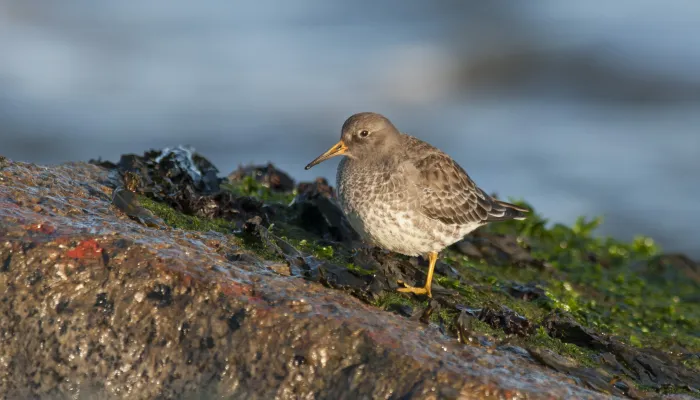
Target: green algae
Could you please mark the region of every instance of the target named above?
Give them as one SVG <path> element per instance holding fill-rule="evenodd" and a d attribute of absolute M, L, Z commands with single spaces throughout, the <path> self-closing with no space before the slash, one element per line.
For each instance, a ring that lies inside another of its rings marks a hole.
<path fill-rule="evenodd" d="M 686 367 L 700 371 L 700 354 L 697 354 L 692 357 L 688 357 L 687 359 L 682 360 L 682 362 Z"/>
<path fill-rule="evenodd" d="M 448 331 L 454 329 L 455 322 L 460 313 L 460 312 L 454 309 L 442 307 L 437 312 L 433 312 L 429 317 L 429 321 L 438 324 L 443 324 Z"/>
<path fill-rule="evenodd" d="M 355 265 L 356 264 L 351 263 L 347 263 L 346 265 L 345 263 L 346 268 L 356 274 L 362 276 L 370 276 L 375 274 L 375 271 L 363 268 Z"/>
<path fill-rule="evenodd" d="M 239 182 L 227 183 L 222 183 L 220 186 L 222 190 L 225 190 L 239 196 L 246 196 L 255 197 L 269 203 L 274 202 L 284 204 L 288 204 L 293 200 L 296 195 L 296 191 L 284 192 L 275 191 L 257 181 L 252 174 L 242 178 Z"/>
<path fill-rule="evenodd" d="M 525 302 L 514 298 L 506 292 L 506 288 L 512 285 L 515 281 L 500 278 L 492 271 L 493 267 L 480 263 L 472 263 L 463 256 L 459 256 L 451 251 L 447 251 L 453 256 L 446 258 L 447 262 L 452 263 L 461 274 L 462 279 L 458 280 L 438 275 L 435 276 L 434 281 L 443 287 L 455 290 L 459 294 L 461 302 L 468 306 L 478 308 L 488 304 L 503 305 L 532 321 L 541 320 L 550 310 L 540 302 Z"/>
<path fill-rule="evenodd" d="M 167 204 L 158 202 L 144 196 L 140 196 L 139 201 L 143 207 L 149 210 L 162 219 L 166 224 L 172 228 L 190 231 L 205 232 L 213 231 L 227 235 L 232 238 L 237 245 L 244 249 L 255 253 L 269 261 L 284 261 L 280 255 L 257 240 L 251 240 L 248 236 L 241 234 L 237 228 L 235 222 L 220 218 L 212 219 L 185 214 L 174 209 Z"/>
<path fill-rule="evenodd" d="M 321 245 L 316 241 L 304 239 L 300 239 L 290 238 L 287 236 L 282 236 L 300 250 L 309 253 L 311 253 L 314 257 L 325 260 L 334 260 L 334 254 L 335 252 L 332 246 L 325 245 Z"/>
<path fill-rule="evenodd" d="M 595 230 L 602 222 L 602 218 L 580 218 L 570 227 L 560 224 L 551 225 L 534 211 L 527 220 L 493 224 L 483 229 L 487 233 L 516 236 L 518 245 L 528 249 L 534 257 L 545 262 L 544 268 L 496 263 L 483 259 L 471 259 L 450 248 L 442 253 L 441 260 L 453 266 L 460 274 L 459 280 L 435 274 L 435 282 L 441 286 L 455 291 L 458 302 L 477 308 L 489 304 L 503 305 L 515 311 L 538 326 L 550 312 L 563 311 L 570 313 L 578 323 L 596 332 L 617 337 L 626 344 L 640 348 L 655 348 L 672 354 L 697 354 L 700 349 L 700 306 L 697 295 L 700 291 L 699 281 L 679 272 L 675 265 L 663 261 L 661 250 L 651 238 L 639 236 L 628 242 L 595 235 Z M 540 325 L 535 334 L 514 340 L 525 347 L 545 347 L 574 360 L 584 367 L 597 366 L 596 351 L 552 338 Z M 514 285 L 531 285 L 544 291 L 545 297 L 532 301 L 524 301 L 513 297 L 506 291 Z M 472 325 L 473 331 L 502 340 L 504 334 L 483 323 Z M 700 371 L 697 357 L 683 359 L 684 366 Z"/>
<path fill-rule="evenodd" d="M 503 342 L 504 341 L 511 340 L 517 343 L 521 341 L 520 339 L 511 335 L 507 335 L 503 330 L 495 328 L 485 322 L 475 318 L 470 319 L 470 328 L 473 334 L 481 335 L 493 341 Z"/>
<path fill-rule="evenodd" d="M 502 282 L 514 280 L 526 283 L 536 280 L 545 291 L 549 300 L 541 305 L 546 309 L 569 311 L 582 325 L 625 338 L 627 343 L 639 347 L 656 347 L 661 348 L 671 345 L 679 345 L 691 351 L 700 351 L 700 304 L 692 300 L 692 296 L 700 292 L 700 285 L 697 281 L 677 274 L 661 280 L 653 267 L 661 251 L 651 238 L 640 236 L 628 243 L 594 235 L 595 228 L 602 222 L 602 217 L 589 220 L 580 217 L 570 228 L 559 223 L 547 228 L 547 221 L 535 212 L 525 221 L 493 224 L 487 227 L 489 232 L 516 235 L 531 248 L 532 253 L 545 260 L 554 268 L 537 272 L 537 276 L 519 276 L 510 269 L 475 263 L 471 265 L 482 270 L 486 269 Z"/>
<path fill-rule="evenodd" d="M 198 231 L 202 232 L 213 231 L 225 234 L 231 234 L 235 232 L 235 223 L 224 219 L 209 219 L 185 214 L 178 211 L 166 204 L 155 201 L 145 196 L 140 196 L 139 201 L 143 207 L 149 210 L 162 219 L 169 227 L 185 230 Z"/>
<path fill-rule="evenodd" d="M 597 364 L 595 359 L 596 355 L 594 351 L 570 343 L 566 343 L 556 338 L 552 338 L 547 332 L 545 328 L 540 326 L 533 335 L 530 335 L 523 339 L 519 339 L 517 343 L 529 348 L 544 347 L 554 351 L 558 354 L 568 357 L 574 360 L 584 367 L 595 367 Z"/>

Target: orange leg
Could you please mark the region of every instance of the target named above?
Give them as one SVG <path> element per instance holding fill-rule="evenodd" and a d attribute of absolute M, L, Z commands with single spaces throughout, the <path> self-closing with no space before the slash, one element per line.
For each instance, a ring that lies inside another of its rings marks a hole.
<path fill-rule="evenodd" d="M 427 294 L 427 296 L 432 298 L 431 290 L 431 286 L 435 265 L 437 260 L 438 254 L 437 252 L 431 252 L 428 254 L 429 262 L 429 268 L 425 285 L 424 287 L 415 287 L 404 285 L 407 287 L 397 289 L 399 292 L 419 294 Z"/>

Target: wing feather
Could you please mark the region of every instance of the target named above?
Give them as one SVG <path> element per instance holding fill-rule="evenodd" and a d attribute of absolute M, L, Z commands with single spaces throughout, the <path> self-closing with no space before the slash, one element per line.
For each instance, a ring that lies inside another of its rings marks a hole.
<path fill-rule="evenodd" d="M 412 172 L 409 177 L 415 186 L 420 197 L 419 206 L 421 212 L 427 217 L 438 220 L 449 225 L 484 224 L 493 221 L 499 221 L 513 219 L 524 219 L 524 214 L 527 210 L 508 203 L 497 200 L 488 195 L 473 182 L 464 169 L 447 155 L 436 148 L 415 138 L 409 137 L 411 148 L 416 150 L 412 157 L 407 157 L 407 161 Z"/>

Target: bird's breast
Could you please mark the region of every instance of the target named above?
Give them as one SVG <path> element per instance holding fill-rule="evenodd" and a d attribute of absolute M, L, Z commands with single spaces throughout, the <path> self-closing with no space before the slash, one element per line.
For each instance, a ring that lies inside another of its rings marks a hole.
<path fill-rule="evenodd" d="M 396 171 L 376 170 L 371 168 L 361 171 L 353 170 L 352 166 L 340 165 L 337 177 L 338 197 L 343 210 L 351 225 L 366 241 L 389 250 L 408 255 L 424 254 L 431 249 L 430 245 L 434 242 L 430 229 L 425 229 L 422 223 L 423 217 L 409 197 L 409 190 L 402 178 Z"/>

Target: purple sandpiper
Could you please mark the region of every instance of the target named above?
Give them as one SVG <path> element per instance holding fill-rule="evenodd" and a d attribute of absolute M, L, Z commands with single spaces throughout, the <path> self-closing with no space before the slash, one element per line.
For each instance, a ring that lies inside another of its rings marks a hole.
<path fill-rule="evenodd" d="M 526 209 L 494 198 L 488 195 L 473 182 L 465 171 L 449 156 L 433 146 L 414 137 L 402 133 L 385 117 L 377 113 L 363 112 L 351 116 L 343 124 L 340 141 L 306 166 L 306 170 L 334 156 L 345 155 L 337 167 L 338 199 L 351 225 L 368 243 L 408 256 L 426 255 L 430 263 L 424 288 L 405 285 L 399 291 L 432 297 L 431 284 L 438 253 L 477 228 L 491 222 L 525 218 Z"/>

